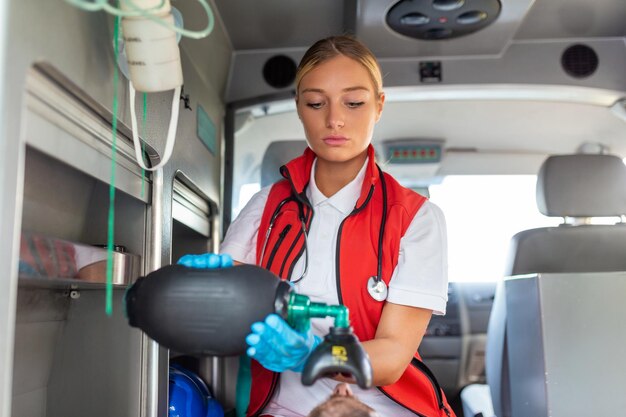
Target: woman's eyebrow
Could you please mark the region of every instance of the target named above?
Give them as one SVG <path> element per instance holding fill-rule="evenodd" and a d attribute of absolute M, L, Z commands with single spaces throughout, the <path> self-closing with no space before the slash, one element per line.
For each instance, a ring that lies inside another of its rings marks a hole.
<path fill-rule="evenodd" d="M 364 86 L 353 86 L 355 87 L 351 87 L 343 89 L 344 92 L 347 92 L 359 90 L 370 91 L 370 89 Z"/>
<path fill-rule="evenodd" d="M 370 91 L 370 89 L 364 86 L 351 86 L 353 87 L 348 87 L 343 89 L 342 92 L 347 92 L 359 90 Z M 312 92 L 315 93 L 325 93 L 325 90 L 317 88 L 306 88 L 301 91 L 301 94 L 306 93 Z"/>
<path fill-rule="evenodd" d="M 316 93 L 324 93 L 324 91 L 323 89 L 313 88 L 306 88 L 302 90 L 301 93 L 307 93 L 311 92 Z"/>

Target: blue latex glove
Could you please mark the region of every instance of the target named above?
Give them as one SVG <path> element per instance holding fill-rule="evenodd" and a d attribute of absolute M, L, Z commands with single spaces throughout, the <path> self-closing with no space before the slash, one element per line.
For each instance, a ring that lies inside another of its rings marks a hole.
<path fill-rule="evenodd" d="M 177 263 L 186 267 L 210 269 L 230 267 L 233 266 L 233 261 L 230 255 L 226 254 L 204 253 L 206 254 L 192 255 L 190 254 L 182 256 Z"/>
<path fill-rule="evenodd" d="M 249 346 L 246 354 L 259 362 L 264 368 L 277 372 L 291 370 L 297 372 L 302 372 L 306 360 L 311 353 L 321 343 L 321 338 L 313 334 L 310 328 L 304 333 L 300 333 L 292 328 L 279 316 L 275 314 L 269 314 L 263 322 L 252 323 L 252 333 L 247 336 L 246 341 Z"/>

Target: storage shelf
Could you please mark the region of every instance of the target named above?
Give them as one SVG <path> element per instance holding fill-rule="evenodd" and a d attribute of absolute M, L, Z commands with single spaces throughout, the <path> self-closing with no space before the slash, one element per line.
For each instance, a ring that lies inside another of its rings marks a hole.
<path fill-rule="evenodd" d="M 21 237 L 19 271 L 20 285 L 59 288 L 103 288 L 106 284 L 106 272 L 107 252 L 106 248 L 87 245 L 33 233 L 23 232 Z M 125 287 L 136 279 L 139 275 L 141 258 L 137 255 L 124 252 L 123 248 L 117 247 L 113 254 L 113 268 L 112 285 L 119 287 Z"/>

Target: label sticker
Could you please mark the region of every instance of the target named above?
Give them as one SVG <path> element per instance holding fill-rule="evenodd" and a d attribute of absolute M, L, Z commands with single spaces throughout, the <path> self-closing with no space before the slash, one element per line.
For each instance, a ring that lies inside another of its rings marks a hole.
<path fill-rule="evenodd" d="M 215 126 L 207 113 L 200 104 L 198 105 L 197 118 L 197 135 L 200 140 L 207 148 L 214 157 L 217 151 L 217 146 L 216 131 Z"/>

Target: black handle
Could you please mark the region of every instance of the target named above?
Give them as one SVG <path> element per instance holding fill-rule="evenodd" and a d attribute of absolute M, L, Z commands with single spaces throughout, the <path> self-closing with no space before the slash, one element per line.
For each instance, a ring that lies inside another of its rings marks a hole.
<path fill-rule="evenodd" d="M 312 353 L 307 360 L 303 371 L 301 380 L 304 385 L 309 386 L 313 384 L 318 378 L 339 372 L 351 374 L 355 379 L 359 387 L 366 389 L 372 387 L 372 370 L 368 355 L 350 328 L 335 328 L 333 327 L 323 341 Z"/>

